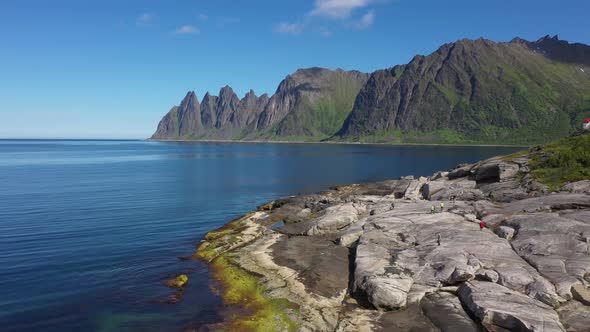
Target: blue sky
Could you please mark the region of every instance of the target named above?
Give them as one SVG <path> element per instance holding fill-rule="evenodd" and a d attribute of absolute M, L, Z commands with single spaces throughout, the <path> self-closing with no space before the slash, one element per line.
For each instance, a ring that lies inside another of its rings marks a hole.
<path fill-rule="evenodd" d="M 200 99 L 208 90 L 215 94 L 227 83 L 242 97 L 251 87 L 258 94 L 272 94 L 281 80 L 296 69 L 315 66 L 361 70 L 367 72 L 407 62 L 416 54 L 430 54 L 442 44 L 464 38 L 486 38 L 497 41 L 507 41 L 517 36 L 532 40 L 547 34 L 559 34 L 561 39 L 590 44 L 590 1 L 584 0 L 308 0 L 100 0 L 1 0 L 0 5 L 0 137 L 29 138 L 145 138 L 152 134 L 162 116 L 190 90 L 195 90 Z"/>

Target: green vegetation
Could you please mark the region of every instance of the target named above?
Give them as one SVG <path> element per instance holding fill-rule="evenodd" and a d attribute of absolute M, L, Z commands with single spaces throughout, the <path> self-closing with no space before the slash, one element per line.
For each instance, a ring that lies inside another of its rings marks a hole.
<path fill-rule="evenodd" d="M 222 298 L 225 305 L 240 307 L 240 312 L 230 316 L 228 330 L 235 331 L 296 331 L 298 327 L 297 323 L 290 318 L 290 314 L 295 312 L 298 308 L 296 305 L 284 299 L 269 299 L 264 295 L 266 290 L 259 282 L 257 277 L 237 266 L 234 262 L 234 258 L 233 254 L 229 253 L 220 256 L 211 263 L 211 269 L 214 279 L 218 281 L 223 286 Z"/>
<path fill-rule="evenodd" d="M 358 141 L 362 143 L 382 143 L 403 144 L 407 143 L 416 144 L 474 144 L 479 142 L 475 140 L 471 140 L 461 133 L 454 130 L 448 129 L 437 130 L 429 132 L 425 132 L 395 129 L 397 130 L 382 131 L 372 135 L 359 136 Z"/>
<path fill-rule="evenodd" d="M 262 136 L 267 139 L 274 140 L 320 141 L 329 138 L 341 128 L 346 118 L 352 110 L 355 99 L 364 82 L 345 73 L 335 72 L 330 72 L 322 85 L 326 86 L 321 93 L 303 91 L 301 98 L 292 110 L 277 124 L 268 128 Z"/>
<path fill-rule="evenodd" d="M 538 181 L 547 185 L 552 189 L 556 190 L 567 182 L 573 182 L 588 179 L 590 179 L 590 134 L 583 135 L 572 137 L 547 145 L 543 149 L 544 153 L 539 154 L 533 157 L 530 163 L 531 172 Z"/>

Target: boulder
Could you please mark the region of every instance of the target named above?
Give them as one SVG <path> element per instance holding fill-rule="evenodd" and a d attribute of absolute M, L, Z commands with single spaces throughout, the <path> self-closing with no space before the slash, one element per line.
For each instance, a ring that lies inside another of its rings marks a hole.
<path fill-rule="evenodd" d="M 428 182 L 423 185 L 421 191 L 423 198 L 430 200 L 451 200 L 453 199 L 463 201 L 471 201 L 484 200 L 486 197 L 482 191 L 476 188 L 476 182 L 468 179 L 469 178 L 460 178 L 455 180 L 445 181 L 441 180 Z"/>
<path fill-rule="evenodd" d="M 476 279 L 479 280 L 483 281 L 487 281 L 495 283 L 499 280 L 499 276 L 497 272 L 493 270 L 487 269 L 480 269 L 476 274 Z"/>
<path fill-rule="evenodd" d="M 498 202 L 510 202 L 525 199 L 529 197 L 529 196 L 525 189 L 521 187 L 520 183 L 516 181 L 512 180 L 507 180 L 501 182 L 483 183 L 479 183 L 478 187 L 486 196 L 490 197 L 493 201 Z"/>
<path fill-rule="evenodd" d="M 476 181 L 502 181 L 513 178 L 518 174 L 520 167 L 516 164 L 505 162 L 496 162 L 492 162 L 481 165 L 476 169 L 475 174 Z"/>
<path fill-rule="evenodd" d="M 408 186 L 403 198 L 407 200 L 417 200 L 421 198 L 421 191 L 422 187 L 426 182 L 427 184 L 427 179 L 423 177 L 420 177 L 420 178 L 412 181 Z"/>
<path fill-rule="evenodd" d="M 559 319 L 559 316 L 553 308 L 539 301 L 495 283 L 479 281 L 470 281 L 462 284 L 459 288 L 458 294 L 461 301 L 466 309 L 472 316 L 477 317 L 485 328 L 490 332 L 521 331 L 565 332 L 565 330 Z"/>
<path fill-rule="evenodd" d="M 448 172 L 447 176 L 449 179 L 453 179 L 465 177 L 472 175 L 471 169 L 475 166 L 473 165 L 464 165 L 456 168 Z"/>
<path fill-rule="evenodd" d="M 590 180 L 583 180 L 581 181 L 574 182 L 566 184 L 562 188 L 562 190 L 565 191 L 576 193 L 590 193 Z"/>
<path fill-rule="evenodd" d="M 351 226 L 342 233 L 340 234 L 337 242 L 340 246 L 349 247 L 356 243 L 359 239 L 363 232 L 363 227 L 366 221 L 367 220 L 361 220 Z"/>
<path fill-rule="evenodd" d="M 434 181 L 440 179 L 448 178 L 447 177 L 449 173 L 450 172 L 441 172 L 441 171 L 434 173 L 429 179 L 429 180 Z"/>
<path fill-rule="evenodd" d="M 587 332 L 590 325 L 590 306 L 586 306 L 578 301 L 572 300 L 557 309 L 561 321 L 564 326 L 568 332 Z"/>
<path fill-rule="evenodd" d="M 326 209 L 323 215 L 312 222 L 304 233 L 306 235 L 319 235 L 338 232 L 358 221 L 361 215 L 366 212 L 365 206 L 361 204 L 349 203 L 345 203 L 343 204 L 337 204 Z"/>
<path fill-rule="evenodd" d="M 494 231 L 498 236 L 505 239 L 509 241 L 514 237 L 515 232 L 514 228 L 513 228 L 506 226 L 501 226 L 497 228 Z"/>
<path fill-rule="evenodd" d="M 573 297 L 573 298 L 586 305 L 590 306 L 590 287 L 582 284 L 576 284 L 572 286 L 571 290 Z"/>
<path fill-rule="evenodd" d="M 421 300 L 421 306 L 424 313 L 442 332 L 455 332 L 459 331 L 464 332 L 476 332 L 480 331 L 478 325 L 474 322 L 470 318 L 463 308 L 457 296 L 446 292 L 437 292 L 435 293 L 428 294 Z"/>
<path fill-rule="evenodd" d="M 364 291 L 366 294 L 368 300 L 377 310 L 393 310 L 403 308 L 406 306 L 408 294 L 413 283 L 413 279 L 411 277 L 403 275 L 390 275 L 385 277 L 369 277 L 362 281 Z"/>

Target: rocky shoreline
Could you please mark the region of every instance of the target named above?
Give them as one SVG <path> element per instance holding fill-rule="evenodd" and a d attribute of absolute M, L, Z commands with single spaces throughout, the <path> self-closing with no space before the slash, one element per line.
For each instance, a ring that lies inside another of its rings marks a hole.
<path fill-rule="evenodd" d="M 411 176 L 380 182 L 337 187 L 319 194 L 289 197 L 275 200 L 207 235 L 194 256 L 210 264 L 213 278 L 219 283 L 221 296 L 231 310 L 225 321 L 209 329 L 267 331 L 590 331 L 590 181 L 586 180 L 568 184 L 556 190 L 538 182 L 531 173 L 530 161 L 545 152 L 534 148 L 524 152 L 457 167 L 449 171 L 418 178 Z"/>

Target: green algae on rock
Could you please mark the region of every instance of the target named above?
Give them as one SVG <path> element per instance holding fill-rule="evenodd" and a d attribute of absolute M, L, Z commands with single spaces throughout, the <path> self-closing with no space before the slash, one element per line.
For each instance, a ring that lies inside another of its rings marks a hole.
<path fill-rule="evenodd" d="M 214 279 L 220 283 L 223 289 L 221 295 L 225 305 L 234 306 L 238 306 L 243 312 L 231 315 L 226 325 L 229 330 L 236 331 L 296 331 L 298 326 L 296 322 L 289 316 L 297 312 L 298 306 L 285 299 L 270 299 L 265 296 L 266 289 L 258 282 L 258 278 L 234 263 L 234 254 L 228 253 L 220 256 L 211 262 L 211 269 Z"/>

